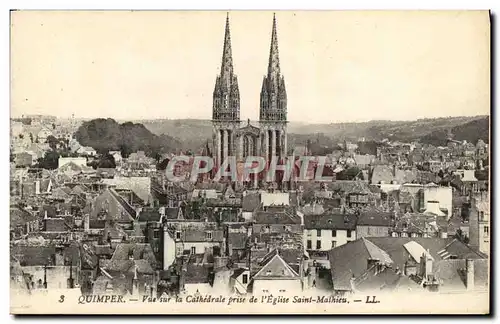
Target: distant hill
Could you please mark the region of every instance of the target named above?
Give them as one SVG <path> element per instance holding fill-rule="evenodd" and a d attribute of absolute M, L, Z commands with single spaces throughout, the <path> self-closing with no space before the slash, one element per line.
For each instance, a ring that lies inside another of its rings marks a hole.
<path fill-rule="evenodd" d="M 380 120 L 356 123 L 308 124 L 304 123 L 290 122 L 288 126 L 289 138 L 289 146 L 305 145 L 308 139 L 314 142 L 319 141 L 323 146 L 332 147 L 344 140 L 356 141 L 361 138 L 367 140 L 380 140 L 387 138 L 391 140 L 408 141 L 418 140 L 423 143 L 438 145 L 445 143 L 449 130 L 454 135 L 454 139 L 465 140 L 475 143 L 480 138 L 487 142 L 489 137 L 489 116 L 474 116 L 472 117 L 452 117 L 420 119 L 413 121 L 394 121 Z M 204 145 L 207 140 L 211 141 L 212 135 L 212 126 L 210 120 L 185 119 L 181 120 L 145 120 L 139 121 L 153 133 L 159 135 L 164 134 L 182 140 L 182 148 L 196 149 Z M 257 121 L 252 123 L 257 125 Z"/>
<path fill-rule="evenodd" d="M 111 150 L 120 150 L 124 156 L 128 156 L 129 154 L 140 150 L 145 152 L 149 156 L 153 157 L 157 154 L 176 151 L 180 146 L 180 142 L 176 139 L 167 135 L 155 135 L 142 124 L 129 122 L 121 124 L 110 118 L 106 119 L 101 118 L 83 122 L 75 134 L 76 138 L 81 145 L 94 147 L 99 153 L 105 153 Z"/>

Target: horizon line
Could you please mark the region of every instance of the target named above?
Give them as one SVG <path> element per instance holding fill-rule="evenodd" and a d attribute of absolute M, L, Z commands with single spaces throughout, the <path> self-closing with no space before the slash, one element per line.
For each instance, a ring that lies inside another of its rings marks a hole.
<path fill-rule="evenodd" d="M 100 116 L 92 117 L 68 116 L 59 116 L 47 114 L 41 114 L 32 113 L 28 114 L 24 114 L 20 116 L 10 116 L 10 120 L 15 119 L 27 118 L 33 116 L 53 117 L 57 119 L 69 119 L 84 120 L 107 119 L 112 119 L 118 122 L 130 122 L 153 121 L 171 120 L 169 121 L 183 120 L 212 121 L 212 118 L 192 118 L 188 117 L 184 118 L 170 118 L 166 117 L 146 118 L 126 118 L 104 117 Z M 323 125 L 328 124 L 354 124 L 359 123 L 382 122 L 409 122 L 421 120 L 455 118 L 473 118 L 490 117 L 490 114 L 480 114 L 476 115 L 463 115 L 445 116 L 423 117 L 418 117 L 414 119 L 377 119 L 359 120 L 339 121 L 321 122 L 313 121 L 309 122 L 307 121 L 287 120 L 288 123 L 307 124 L 319 124 Z M 241 124 L 250 120 L 250 122 L 259 122 L 259 120 L 246 118 L 240 120 Z"/>

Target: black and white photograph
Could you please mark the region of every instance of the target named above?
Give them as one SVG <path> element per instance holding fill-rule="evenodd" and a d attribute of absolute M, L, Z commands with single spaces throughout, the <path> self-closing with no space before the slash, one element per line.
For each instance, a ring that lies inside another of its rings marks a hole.
<path fill-rule="evenodd" d="M 10 19 L 10 314 L 437 314 L 490 314 L 491 235 L 490 212 L 490 43 L 491 15 L 488 10 L 392 11 L 99 10 L 11 10 Z"/>

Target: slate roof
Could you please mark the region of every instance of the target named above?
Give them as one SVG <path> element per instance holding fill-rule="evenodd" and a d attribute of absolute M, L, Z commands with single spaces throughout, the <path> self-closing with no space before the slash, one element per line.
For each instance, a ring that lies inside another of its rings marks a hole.
<path fill-rule="evenodd" d="M 261 211 L 256 212 L 254 216 L 254 222 L 258 224 L 300 224 L 301 222 L 299 217 L 286 211 Z"/>
<path fill-rule="evenodd" d="M 211 283 L 210 276 L 211 270 L 209 266 L 192 264 L 188 264 L 187 263 L 186 268 L 188 270 L 183 272 L 184 278 L 186 284 L 192 284 Z"/>
<path fill-rule="evenodd" d="M 150 245 L 146 243 L 121 243 L 117 245 L 117 246 L 111 260 L 129 260 L 129 255 L 132 254 L 134 260 L 147 260 L 150 264 L 155 265 L 156 263 L 156 258 L 152 249 Z"/>
<path fill-rule="evenodd" d="M 54 257 L 57 252 L 56 246 L 52 245 L 35 246 L 19 245 L 10 246 L 10 253 L 20 261 L 21 266 L 34 266 L 55 265 L 55 261 Z M 65 261 L 65 265 L 73 264 L 73 266 L 78 266 L 80 263 L 80 251 L 78 245 L 63 248 L 62 253 Z"/>
<path fill-rule="evenodd" d="M 351 290 L 351 278 L 355 277 L 356 278 L 364 274 L 368 269 L 368 259 L 376 259 L 388 265 L 392 265 L 394 262 L 389 254 L 373 243 L 365 238 L 361 238 L 347 243 L 333 249 L 329 252 L 329 258 L 331 266 L 333 284 L 334 290 Z"/>
<path fill-rule="evenodd" d="M 357 225 L 360 226 L 377 226 L 390 227 L 392 222 L 391 219 L 393 215 L 393 214 L 389 212 L 375 211 L 367 211 L 365 212 L 361 212 L 358 218 Z"/>
<path fill-rule="evenodd" d="M 443 260 L 433 263 L 433 272 L 437 279 L 441 281 L 440 290 L 455 290 L 466 289 L 466 275 L 465 271 L 466 267 L 466 259 L 456 259 L 454 260 Z M 484 259 L 476 259 L 474 262 L 474 282 L 475 290 L 483 290 L 488 289 L 488 273 L 489 269 L 488 260 Z"/>
<path fill-rule="evenodd" d="M 248 238 L 248 235 L 245 233 L 228 233 L 228 244 L 231 244 L 233 249 L 245 249 Z"/>
<path fill-rule="evenodd" d="M 262 268 L 255 274 L 253 278 L 254 280 L 261 279 L 291 279 L 298 278 L 298 274 L 296 272 L 280 255 L 278 249 L 272 251 L 266 256 L 262 262 Z"/>
<path fill-rule="evenodd" d="M 396 238 L 390 237 L 369 237 L 370 238 L 366 238 L 388 253 L 397 265 L 401 268 L 402 270 L 406 261 L 409 260 L 409 255 L 404 246 L 407 243 L 413 241 L 421 245 L 424 250 L 428 250 L 431 256 L 437 261 L 447 258 L 451 255 L 455 255 L 458 259 L 473 258 L 479 259 L 484 258 L 484 256 L 475 252 L 466 245 L 459 241 L 452 238 L 445 239 L 439 238 L 418 238 L 400 237 Z M 415 261 L 420 262 L 420 259 Z"/>
<path fill-rule="evenodd" d="M 371 194 L 372 192 L 369 187 L 369 186 L 368 182 L 356 180 L 352 181 L 346 180 L 338 180 L 328 185 L 328 186 L 331 191 L 337 191 L 344 192 L 347 194 L 352 193 L 367 194 Z"/>
<path fill-rule="evenodd" d="M 140 222 L 159 222 L 161 218 L 161 216 L 158 210 L 157 209 L 147 208 L 143 208 L 139 214 L 138 218 L 136 219 Z"/>
<path fill-rule="evenodd" d="M 91 219 L 98 219 L 98 215 L 101 210 L 105 210 L 107 208 L 109 212 L 106 217 L 108 219 L 112 219 L 116 221 L 122 221 L 127 222 L 132 221 L 136 218 L 136 214 L 135 209 L 131 206 L 118 194 L 112 189 L 106 189 L 101 195 L 96 198 L 92 211 L 91 215 Z"/>
<path fill-rule="evenodd" d="M 13 227 L 25 225 L 28 222 L 37 221 L 38 217 L 20 207 L 16 206 L 11 206 L 10 209 L 10 225 L 11 229 Z"/>
<path fill-rule="evenodd" d="M 343 214 L 334 214 L 327 213 L 319 215 L 304 215 L 304 225 L 306 229 L 339 229 L 354 230 L 356 226 L 357 218 L 355 215 Z"/>
<path fill-rule="evenodd" d="M 242 198 L 242 211 L 245 212 L 253 212 L 260 204 L 260 195 L 257 193 L 250 193 L 248 194 Z"/>

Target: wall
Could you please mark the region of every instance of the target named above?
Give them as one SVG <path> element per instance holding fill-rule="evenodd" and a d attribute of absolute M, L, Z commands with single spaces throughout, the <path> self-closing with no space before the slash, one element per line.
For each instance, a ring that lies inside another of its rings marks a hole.
<path fill-rule="evenodd" d="M 489 222 L 490 217 L 489 200 L 489 196 L 486 192 L 482 194 L 476 194 L 471 200 L 471 206 L 469 210 L 469 222 L 470 246 L 484 253 L 489 254 L 489 245 L 491 229 Z"/>
<path fill-rule="evenodd" d="M 172 265 L 175 260 L 176 252 L 176 247 L 174 239 L 171 237 L 169 233 L 165 230 L 164 232 L 163 230 L 163 270 L 167 270 L 170 265 Z"/>
<path fill-rule="evenodd" d="M 177 246 L 182 246 L 184 251 L 185 250 L 191 250 L 192 247 L 195 247 L 196 251 L 194 252 L 197 254 L 201 254 L 205 253 L 205 248 L 208 248 L 216 246 L 221 246 L 220 242 L 179 242 L 178 241 Z"/>
<path fill-rule="evenodd" d="M 388 237 L 389 235 L 389 228 L 384 226 L 362 226 L 358 225 L 357 227 L 356 225 L 356 239 L 358 239 L 364 237 Z"/>
<path fill-rule="evenodd" d="M 328 251 L 332 249 L 333 245 L 332 241 L 336 241 L 336 247 L 343 245 L 350 241 L 356 240 L 356 231 L 354 230 L 351 231 L 351 237 L 347 237 L 347 230 L 341 229 L 336 229 L 336 236 L 334 237 L 331 229 L 325 229 L 321 230 L 321 236 L 317 236 L 317 229 L 304 229 L 304 246 L 306 250 L 310 250 Z M 321 240 L 321 248 L 317 250 L 317 240 Z M 307 242 L 309 240 L 311 240 L 312 248 L 308 249 Z"/>
<path fill-rule="evenodd" d="M 265 296 L 267 295 L 280 296 L 300 295 L 302 292 L 302 285 L 300 279 L 296 278 L 297 279 L 279 279 L 275 280 L 271 279 L 265 280 L 260 279 L 254 280 L 253 289 L 253 296 Z"/>
<path fill-rule="evenodd" d="M 449 219 L 452 215 L 453 210 L 452 209 L 452 187 L 429 186 L 425 186 L 423 191 L 424 205 L 424 209 L 427 209 L 427 201 L 438 201 L 440 208 L 447 208 L 447 216 Z"/>
<path fill-rule="evenodd" d="M 47 289 L 67 289 L 67 280 L 70 276 L 70 266 L 52 266 L 47 268 Z M 35 290 L 38 284 L 38 280 L 41 279 L 43 284 L 44 278 L 44 266 L 23 266 L 23 272 L 33 276 L 33 280 L 35 283 Z M 78 267 L 73 265 L 72 276 L 74 280 L 74 284 L 77 284 L 79 275 Z"/>

